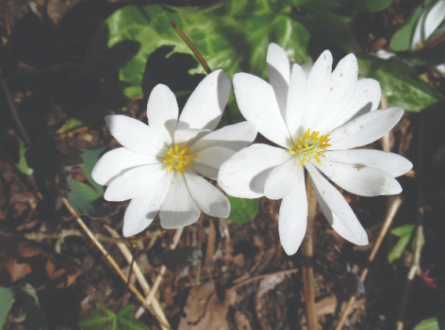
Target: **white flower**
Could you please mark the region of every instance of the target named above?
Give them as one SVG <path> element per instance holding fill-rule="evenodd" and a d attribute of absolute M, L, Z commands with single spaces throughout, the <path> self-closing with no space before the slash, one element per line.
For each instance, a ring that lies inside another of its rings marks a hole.
<path fill-rule="evenodd" d="M 123 231 L 124 236 L 129 236 L 139 233 L 149 225 L 159 212 L 163 228 L 176 228 L 188 225 L 198 220 L 201 211 L 212 216 L 224 218 L 228 216 L 230 211 L 230 203 L 224 194 L 200 175 L 216 180 L 220 165 L 237 151 L 251 143 L 255 138 L 257 131 L 252 123 L 244 122 L 222 128 L 212 132 L 218 124 L 230 94 L 231 84 L 226 74 L 219 70 L 210 74 L 202 80 L 188 100 L 178 120 L 178 106 L 175 96 L 167 86 L 160 84 L 153 89 L 147 104 L 147 114 L 149 126 L 135 119 L 122 115 L 110 115 L 105 118 L 111 133 L 123 147 L 107 152 L 96 164 L 92 173 L 94 180 L 100 184 L 108 185 L 104 197 L 107 201 L 121 201 L 132 199 L 125 213 Z"/>
<path fill-rule="evenodd" d="M 255 76 L 240 72 L 234 76 L 235 93 L 240 110 L 246 119 L 255 123 L 260 133 L 279 147 L 256 143 L 237 153 L 221 166 L 217 183 L 230 195 L 245 198 L 258 198 L 264 195 L 271 199 L 282 199 L 279 217 L 279 234 L 284 250 L 290 255 L 295 253 L 300 245 L 306 231 L 308 210 L 304 174 L 304 167 L 311 177 L 320 207 L 332 227 L 345 239 L 359 245 L 368 245 L 367 235 L 351 208 L 341 194 L 321 173 L 345 190 L 363 196 L 398 194 L 403 189 L 394 178 L 407 172 L 413 166 L 408 160 L 396 154 L 367 149 L 347 150 L 371 143 L 385 134 L 399 121 L 405 110 L 399 108 L 377 109 L 382 94 L 378 82 L 372 79 L 357 80 L 357 59 L 352 53 L 341 60 L 332 73 L 332 54 L 328 51 L 323 52 L 307 76 L 298 64 L 291 65 L 284 50 L 274 43 L 269 45 L 267 60 L 270 84 Z"/>
<path fill-rule="evenodd" d="M 445 0 L 439 0 L 432 4 L 423 12 L 418 21 L 416 27 L 414 31 L 412 40 L 411 45 L 411 50 L 415 50 L 422 49 L 427 41 L 434 39 L 440 35 L 445 33 L 445 27 L 437 29 L 445 19 Z"/>

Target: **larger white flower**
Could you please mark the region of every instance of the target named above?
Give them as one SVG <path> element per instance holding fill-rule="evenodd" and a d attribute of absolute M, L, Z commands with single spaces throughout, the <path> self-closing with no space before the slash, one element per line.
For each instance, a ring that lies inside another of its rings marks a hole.
<path fill-rule="evenodd" d="M 255 138 L 257 131 L 253 123 L 244 122 L 222 128 L 212 132 L 218 124 L 230 94 L 231 84 L 226 74 L 219 69 L 205 77 L 190 96 L 178 120 L 178 106 L 175 96 L 167 86 L 160 84 L 154 88 L 148 100 L 147 111 L 149 126 L 135 119 L 122 115 L 110 115 L 105 118 L 111 133 L 123 147 L 108 152 L 98 161 L 91 174 L 98 184 L 108 185 L 104 197 L 107 201 L 118 201 L 131 200 L 124 217 L 123 235 L 129 236 L 139 233 L 149 225 L 159 212 L 163 228 L 176 228 L 188 225 L 198 220 L 201 211 L 212 216 L 226 218 L 230 211 L 230 203 L 224 194 L 198 174 L 217 180 L 220 165 L 237 151 L 250 144 Z"/>
<path fill-rule="evenodd" d="M 274 43 L 268 49 L 267 60 L 270 84 L 255 76 L 240 72 L 234 76 L 235 93 L 240 110 L 246 119 L 255 123 L 260 133 L 279 147 L 262 144 L 255 144 L 238 152 L 222 165 L 217 183 L 230 195 L 245 198 L 257 198 L 263 196 L 273 199 L 282 199 L 279 217 L 279 234 L 283 247 L 288 254 L 294 254 L 300 245 L 306 231 L 308 210 L 304 174 L 304 168 L 310 173 L 320 207 L 332 227 L 344 238 L 359 245 L 366 245 L 368 241 L 367 235 L 351 208 L 341 194 L 321 173 L 345 190 L 363 196 L 398 194 L 403 189 L 394 178 L 407 172 L 413 166 L 408 160 L 396 154 L 367 149 L 347 150 L 371 143 L 385 134 L 399 121 L 405 110 L 399 108 L 377 109 L 382 94 L 378 82 L 372 79 L 364 79 L 357 81 L 358 69 L 356 58 L 352 53 L 341 60 L 332 73 L 332 54 L 328 51 L 323 52 L 307 76 L 298 64 L 291 65 L 284 50 Z"/>
<path fill-rule="evenodd" d="M 433 40 L 441 35 L 445 33 L 445 26 L 439 27 L 445 18 L 445 0 L 440 0 L 435 2 L 434 2 L 427 8 L 425 10 L 420 17 L 416 25 L 413 35 L 411 45 L 411 50 L 418 50 L 423 48 L 426 42 Z"/>

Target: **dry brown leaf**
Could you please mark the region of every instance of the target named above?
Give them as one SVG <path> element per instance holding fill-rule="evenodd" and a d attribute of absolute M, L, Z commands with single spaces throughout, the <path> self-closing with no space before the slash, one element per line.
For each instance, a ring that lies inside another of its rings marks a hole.
<path fill-rule="evenodd" d="M 237 311 L 234 316 L 234 320 L 237 327 L 237 330 L 252 330 L 250 323 L 247 318 L 244 314 L 238 311 Z"/>
<path fill-rule="evenodd" d="M 212 282 L 206 282 L 192 289 L 189 294 L 184 310 L 186 317 L 181 319 L 178 330 L 228 330 L 229 328 L 226 317 L 229 306 L 235 302 L 236 294 L 236 290 L 227 290 L 225 293 L 224 301 L 220 301 L 216 293 L 214 283 Z"/>

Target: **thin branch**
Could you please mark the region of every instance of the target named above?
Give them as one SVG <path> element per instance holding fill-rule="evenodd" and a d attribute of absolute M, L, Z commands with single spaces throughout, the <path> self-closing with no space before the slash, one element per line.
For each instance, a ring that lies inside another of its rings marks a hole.
<path fill-rule="evenodd" d="M 102 253 L 124 282 L 124 283 L 128 283 L 128 279 L 112 256 L 108 252 L 101 243 L 97 240 L 95 236 L 73 208 L 65 197 L 61 197 L 63 202 L 71 214 L 93 242 Z M 153 311 L 149 303 L 147 303 L 142 295 L 135 286 L 129 283 L 128 287 L 135 295 L 141 304 L 155 316 L 160 324 L 163 324 L 162 319 L 161 321 Z M 167 328 L 171 329 L 170 327 Z"/>
<path fill-rule="evenodd" d="M 178 34 L 188 46 L 194 54 L 199 62 L 203 67 L 207 74 L 210 74 L 212 71 L 207 63 L 196 47 L 193 44 L 186 34 L 172 21 L 170 21 L 170 24 Z M 231 112 L 229 107 L 227 103 L 224 111 L 225 111 L 226 118 L 227 122 L 229 125 L 233 124 L 233 120 Z"/>
<path fill-rule="evenodd" d="M 361 281 L 364 282 L 368 274 L 370 265 L 374 259 L 385 236 L 392 223 L 395 216 L 402 202 L 401 196 L 397 195 L 391 199 L 388 208 L 383 224 L 380 230 L 379 234 L 369 255 L 366 267 L 362 270 L 360 278 Z M 336 330 L 340 330 L 342 329 L 351 308 L 356 300 L 356 296 L 351 296 L 336 327 Z"/>
<path fill-rule="evenodd" d="M 138 281 L 146 297 L 150 293 L 150 287 L 138 264 L 135 260 L 133 270 Z M 164 312 L 161 307 L 159 302 L 155 297 L 151 304 L 154 311 L 163 322 L 166 326 L 167 324 L 170 328 L 170 325 L 166 317 Z M 121 242 L 116 244 L 129 264 L 134 259 L 129 249 L 126 244 Z M 119 234 L 115 230 L 105 224 L 104 227 L 110 234 L 114 238 L 118 238 Z M 164 330 L 169 329 L 161 323 L 161 328 Z"/>
<path fill-rule="evenodd" d="M 315 220 L 317 203 L 314 189 L 310 178 L 308 175 L 306 181 L 306 186 L 308 202 L 308 209 L 307 228 L 304 239 L 302 243 L 303 269 L 303 280 L 305 300 L 308 330 L 317 330 L 317 322 L 315 310 L 315 298 L 313 272 L 313 246 L 314 224 Z"/>
<path fill-rule="evenodd" d="M 283 275 L 290 274 L 298 272 L 298 269 L 293 269 L 289 270 L 281 271 L 278 272 L 265 274 L 256 276 L 252 278 L 248 279 L 245 280 L 229 288 L 229 290 L 235 290 L 243 286 L 251 283 L 252 282 L 271 276 L 276 275 Z"/>
<path fill-rule="evenodd" d="M 79 69 L 82 67 L 83 63 L 74 63 L 66 62 L 68 63 L 63 63 L 55 65 L 42 68 L 30 69 L 24 68 L 20 68 L 8 76 L 4 79 L 6 83 L 10 83 L 20 79 L 27 76 L 34 76 L 55 73 L 63 71 Z"/>
<path fill-rule="evenodd" d="M 20 119 L 16 108 L 13 100 L 8 86 L 4 79 L 5 78 L 0 78 L 0 84 L 1 84 L 7 100 L 11 113 L 18 128 L 24 141 L 28 144 L 31 144 L 31 141 Z"/>
<path fill-rule="evenodd" d="M 425 114 L 421 113 L 420 116 L 419 131 L 419 135 L 416 167 L 417 185 L 417 213 L 415 237 L 415 242 L 414 255 L 411 267 L 408 272 L 407 277 L 403 291 L 401 303 L 398 313 L 396 325 L 396 330 L 402 330 L 404 327 L 404 322 L 406 309 L 409 298 L 412 285 L 416 273 L 420 271 L 420 261 L 422 245 L 423 233 L 424 203 L 424 189 L 422 180 L 423 172 L 424 148 Z"/>
<path fill-rule="evenodd" d="M 157 291 L 165 273 L 167 268 L 164 264 L 161 268 L 159 273 L 155 281 L 151 290 L 147 296 L 146 295 L 145 302 L 149 305 L 153 299 Z M 170 246 L 170 250 L 174 250 L 176 248 L 183 231 L 184 227 L 180 227 L 182 228 L 177 229 L 174 235 L 172 244 Z M 135 319 L 139 319 L 142 314 L 144 313 L 144 309 L 143 308 L 139 308 L 135 315 Z"/>

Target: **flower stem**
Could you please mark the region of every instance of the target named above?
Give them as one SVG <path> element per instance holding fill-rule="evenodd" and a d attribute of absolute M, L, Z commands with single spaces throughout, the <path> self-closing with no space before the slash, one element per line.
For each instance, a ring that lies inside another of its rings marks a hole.
<path fill-rule="evenodd" d="M 198 249 L 201 250 L 202 248 L 202 238 L 203 232 L 202 228 L 203 224 L 203 215 L 202 211 L 199 219 L 198 222 Z M 201 266 L 202 261 L 196 265 L 196 267 L 195 272 L 196 270 L 195 277 L 195 284 L 198 285 L 199 285 L 200 282 Z"/>
<path fill-rule="evenodd" d="M 186 34 L 172 21 L 169 22 L 169 23 L 189 47 L 196 57 L 199 62 L 203 67 L 207 74 L 210 74 L 212 71 L 207 63 L 196 47 L 193 44 Z M 227 104 L 224 111 L 225 111 L 226 118 L 227 122 L 229 125 L 233 124 L 233 120 L 229 106 Z"/>
<path fill-rule="evenodd" d="M 315 294 L 314 289 L 313 266 L 313 237 L 317 203 L 314 189 L 310 178 L 308 174 L 306 181 L 306 187 L 308 202 L 308 207 L 307 230 L 302 245 L 303 267 L 303 279 L 305 299 L 307 320 L 308 330 L 317 330 L 317 323 L 315 307 Z"/>

